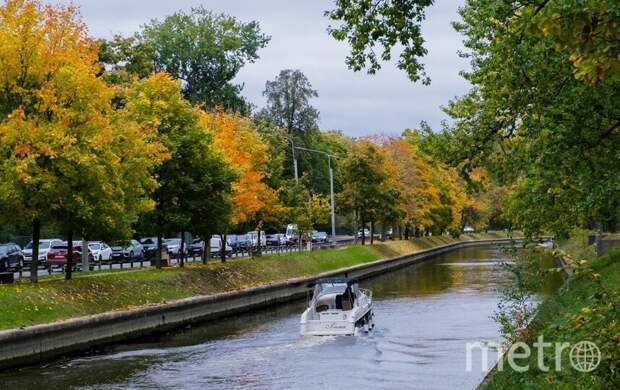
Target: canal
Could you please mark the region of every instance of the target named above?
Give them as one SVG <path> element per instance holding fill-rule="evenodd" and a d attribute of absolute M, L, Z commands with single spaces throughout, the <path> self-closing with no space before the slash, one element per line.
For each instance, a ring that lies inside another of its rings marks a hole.
<path fill-rule="evenodd" d="M 474 359 L 472 371 L 465 370 L 466 343 L 500 341 L 498 326 L 491 318 L 499 300 L 498 289 L 509 281 L 509 276 L 499 264 L 509 260 L 500 248 L 480 247 L 459 250 L 442 256 L 433 261 L 403 269 L 362 283 L 374 292 L 376 329 L 369 335 L 356 337 L 303 337 L 299 335 L 299 317 L 306 302 L 298 302 L 272 309 L 221 320 L 134 343 L 111 347 L 95 355 L 69 358 L 38 367 L 31 367 L 0 374 L 0 389 L 15 389 L 324 389 L 348 388 L 359 389 L 473 389 L 483 378 L 479 358 Z M 551 289 L 559 285 L 560 280 L 550 280 Z M 498 357 L 493 351 L 488 358 L 493 362 Z"/>

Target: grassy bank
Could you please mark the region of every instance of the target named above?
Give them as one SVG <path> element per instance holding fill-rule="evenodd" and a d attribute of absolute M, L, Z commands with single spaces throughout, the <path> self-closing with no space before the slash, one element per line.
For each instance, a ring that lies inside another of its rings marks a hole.
<path fill-rule="evenodd" d="M 593 247 L 587 245 L 587 237 L 581 234 L 572 239 L 559 242 L 560 248 L 566 254 L 569 265 L 579 268 L 577 272 L 559 292 L 540 305 L 537 316 L 528 329 L 529 338 L 528 343 L 533 351 L 529 358 L 515 360 L 519 366 L 529 366 L 529 371 L 518 373 L 505 364 L 503 371 L 495 371 L 485 384 L 484 389 L 504 389 L 508 388 L 525 389 L 553 388 L 564 389 L 603 389 L 620 388 L 620 247 L 595 260 Z M 550 367 L 548 372 L 538 369 L 537 358 L 537 349 L 533 348 L 533 342 L 539 336 L 543 336 L 545 342 L 558 343 L 570 343 L 571 347 L 581 341 L 595 342 L 602 352 L 601 364 L 594 371 L 586 373 L 575 370 L 570 363 L 570 347 L 561 353 L 561 370 L 555 371 L 556 348 L 548 347 L 543 349 L 545 366 Z"/>
<path fill-rule="evenodd" d="M 192 264 L 183 269 L 174 267 L 158 270 L 149 268 L 143 269 L 76 273 L 72 281 L 65 281 L 58 276 L 43 279 L 39 284 L 31 284 L 25 280 L 12 285 L 0 285 L 0 330 L 116 310 L 161 303 L 197 295 L 206 295 L 261 285 L 296 277 L 307 276 L 380 259 L 387 258 L 457 241 L 449 237 L 428 237 L 406 241 L 391 241 L 368 246 L 350 246 L 331 249 L 282 255 L 267 255 L 261 257 L 229 260 L 225 264 L 215 260 L 206 265 Z M 501 233 L 463 235 L 460 240 L 504 237 Z"/>

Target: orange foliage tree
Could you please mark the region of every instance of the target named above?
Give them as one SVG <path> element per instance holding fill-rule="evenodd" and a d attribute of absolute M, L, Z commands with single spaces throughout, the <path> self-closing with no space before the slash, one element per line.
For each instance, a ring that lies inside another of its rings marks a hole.
<path fill-rule="evenodd" d="M 238 174 L 238 178 L 233 184 L 233 193 L 232 197 L 233 213 L 231 224 L 238 225 L 252 223 L 256 229 L 260 230 L 264 222 L 269 222 L 279 219 L 285 210 L 279 203 L 277 192 L 266 184 L 269 175 L 268 164 L 270 158 L 268 148 L 251 121 L 247 118 L 236 115 L 219 112 L 202 114 L 202 120 L 204 127 L 214 135 L 215 147 L 220 150 Z"/>

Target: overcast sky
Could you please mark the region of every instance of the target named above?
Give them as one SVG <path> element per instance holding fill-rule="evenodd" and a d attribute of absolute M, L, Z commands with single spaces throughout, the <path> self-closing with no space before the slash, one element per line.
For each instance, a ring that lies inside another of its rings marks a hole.
<path fill-rule="evenodd" d="M 381 133 L 398 134 L 405 128 L 418 126 L 419 122 L 425 119 L 435 130 L 446 117 L 440 107 L 456 96 L 464 94 L 469 86 L 457 73 L 467 67 L 467 62 L 457 56 L 457 50 L 462 48 L 461 37 L 450 27 L 450 22 L 458 19 L 457 8 L 464 0 L 441 0 L 429 10 L 423 32 L 429 54 L 423 61 L 432 80 L 431 87 L 412 83 L 392 64 L 385 64 L 379 73 L 371 76 L 363 72 L 354 73 L 347 68 L 344 61 L 348 51 L 346 44 L 337 42 L 327 35 L 326 30 L 329 22 L 323 15 L 323 11 L 332 8 L 332 0 L 212 0 L 208 1 L 188 0 L 73 0 L 78 5 L 92 36 L 108 38 L 116 34 L 131 35 L 143 24 L 154 18 L 160 19 L 180 9 L 189 11 L 191 7 L 202 5 L 206 8 L 235 16 L 242 21 L 258 20 L 264 32 L 272 37 L 267 47 L 259 52 L 260 58 L 256 63 L 246 65 L 236 79 L 245 86 L 242 94 L 259 108 L 266 104 L 262 94 L 266 81 L 274 78 L 282 68 L 302 69 L 320 95 L 311 102 L 321 112 L 320 125 L 322 129 L 337 129 L 353 136 Z"/>

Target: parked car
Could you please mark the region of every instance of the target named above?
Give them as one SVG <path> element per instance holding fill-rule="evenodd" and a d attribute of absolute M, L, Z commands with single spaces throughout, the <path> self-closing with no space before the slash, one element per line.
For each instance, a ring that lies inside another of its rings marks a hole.
<path fill-rule="evenodd" d="M 222 249 L 222 240 L 220 236 L 218 235 L 213 235 L 210 240 L 210 251 L 213 256 L 217 256 L 220 252 Z M 232 252 L 232 247 L 226 243 L 224 247 L 224 248 L 226 255 L 230 255 Z"/>
<path fill-rule="evenodd" d="M 463 229 L 463 232 L 466 233 L 471 233 L 475 232 L 475 229 L 473 227 L 469 226 L 465 226 Z"/>
<path fill-rule="evenodd" d="M 389 228 L 384 231 L 384 237 L 387 239 L 393 239 L 393 228 Z"/>
<path fill-rule="evenodd" d="M 299 234 L 298 225 L 296 224 L 288 224 L 286 228 L 285 236 L 287 245 L 292 245 L 297 243 L 299 239 Z"/>
<path fill-rule="evenodd" d="M 164 240 L 166 244 L 168 249 L 168 253 L 173 257 L 178 257 L 182 250 L 183 254 L 184 253 L 187 253 L 187 248 L 185 247 L 181 249 L 182 239 L 180 238 L 169 238 Z"/>
<path fill-rule="evenodd" d="M 88 247 L 94 257 L 95 261 L 106 261 L 112 259 L 112 248 L 108 244 L 98 241 L 92 241 L 88 243 Z"/>
<path fill-rule="evenodd" d="M 229 244 L 230 245 L 232 249 L 240 251 L 245 250 L 250 246 L 250 241 L 246 234 L 241 234 L 239 235 L 227 235 L 226 240 L 228 245 Z"/>
<path fill-rule="evenodd" d="M 326 243 L 328 240 L 328 236 L 326 232 L 313 230 L 312 234 L 311 239 L 313 243 Z"/>
<path fill-rule="evenodd" d="M 0 271 L 5 272 L 10 270 L 14 271 L 18 271 L 22 269 L 24 265 L 24 256 L 21 249 L 17 244 L 11 243 L 6 243 L 4 244 L 0 244 Z"/>
<path fill-rule="evenodd" d="M 47 263 L 49 267 L 62 267 L 66 266 L 68 258 L 68 242 L 62 242 L 59 244 L 54 244 L 49 250 L 47 256 Z M 81 262 L 82 254 L 82 246 L 79 244 L 73 244 L 73 251 L 72 249 L 73 257 L 73 262 L 76 267 Z M 94 261 L 94 258 L 92 254 L 89 249 L 89 261 Z"/>
<path fill-rule="evenodd" d="M 58 244 L 62 244 L 62 239 L 43 239 L 39 241 L 39 247 L 38 264 L 44 267 L 46 266 L 47 258 L 47 254 L 51 246 Z M 23 248 L 22 252 L 24 256 L 24 266 L 26 267 L 30 266 L 32 260 L 32 256 L 33 242 L 31 241 Z"/>
<path fill-rule="evenodd" d="M 144 256 L 144 248 L 142 244 L 135 239 L 131 239 L 128 244 L 121 244 L 111 247 L 111 260 L 129 259 L 133 259 L 138 258 Z"/>
<path fill-rule="evenodd" d="M 269 246 L 278 246 L 285 245 L 286 243 L 286 239 L 284 235 L 285 234 L 277 233 L 275 234 L 270 234 L 266 235 L 266 245 Z"/>
<path fill-rule="evenodd" d="M 357 234 L 357 238 L 360 239 L 363 237 L 368 238 L 370 238 L 370 230 L 366 228 L 362 229 L 359 229 L 359 230 Z"/>
<path fill-rule="evenodd" d="M 157 244 L 158 242 L 157 237 L 148 237 L 140 240 L 143 248 L 143 256 L 147 259 L 155 259 L 157 251 Z M 162 243 L 162 253 L 168 253 L 167 243 L 164 240 Z"/>
<path fill-rule="evenodd" d="M 204 250 L 204 240 L 200 239 L 194 239 L 191 244 L 188 245 L 187 250 L 187 255 L 192 257 L 201 256 Z"/>
<path fill-rule="evenodd" d="M 246 234 L 250 246 L 255 247 L 259 246 L 259 232 L 257 231 L 251 231 Z M 266 246 L 266 236 L 265 232 L 260 231 L 260 246 L 262 247 Z"/>

